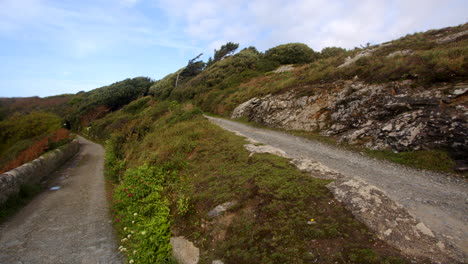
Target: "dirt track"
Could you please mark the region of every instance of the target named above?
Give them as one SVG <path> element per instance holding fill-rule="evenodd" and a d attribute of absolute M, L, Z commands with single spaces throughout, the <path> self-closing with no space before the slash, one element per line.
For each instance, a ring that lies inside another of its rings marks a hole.
<path fill-rule="evenodd" d="M 356 153 L 284 133 L 252 127 L 244 124 L 224 119 L 205 116 L 211 121 L 228 130 L 240 133 L 245 136 L 261 143 L 270 145 L 286 152 L 288 156 L 295 158 L 311 158 L 336 171 L 346 176 L 360 179 L 381 189 L 394 201 L 403 205 L 408 211 L 425 224 L 433 231 L 456 248 L 459 253 L 468 260 L 468 182 L 462 179 L 458 179 L 441 174 L 407 168 L 394 164 L 369 158 Z"/>
<path fill-rule="evenodd" d="M 99 145 L 81 138 L 80 137 L 81 148 L 80 152 L 51 176 L 47 191 L 43 192 L 24 208 L 6 222 L 0 226 L 0 264 L 17 264 L 64 263 L 68 264 L 113 263 L 122 263 L 121 257 L 118 253 L 105 195 L 105 183 L 103 173 L 103 163 L 104 149 Z M 48 188 L 54 186 L 60 186 L 59 190 L 52 191 Z"/>

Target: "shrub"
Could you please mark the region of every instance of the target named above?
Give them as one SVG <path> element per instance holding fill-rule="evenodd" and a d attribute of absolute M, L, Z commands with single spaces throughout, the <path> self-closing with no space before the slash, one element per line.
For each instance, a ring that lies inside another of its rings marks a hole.
<path fill-rule="evenodd" d="M 265 52 L 265 58 L 272 61 L 275 61 L 281 64 L 290 64 L 305 63 L 309 63 L 317 59 L 319 55 L 312 49 L 306 45 L 301 43 L 292 43 L 288 44 L 280 45 L 270 49 Z"/>
<path fill-rule="evenodd" d="M 13 169 L 33 160 L 37 158 L 47 151 L 55 149 L 71 141 L 71 139 L 69 136 L 68 130 L 62 128 L 36 142 L 27 148 L 18 155 L 11 158 L 12 160 L 5 165 L 1 170 L 0 168 L 0 173 Z"/>
<path fill-rule="evenodd" d="M 105 174 L 107 178 L 114 182 L 119 182 L 124 171 L 125 167 L 125 162 L 123 158 L 122 146 L 125 141 L 125 137 L 119 133 L 113 133 L 110 138 L 106 140 L 105 151 L 106 149 L 105 156 L 105 168 L 106 166 Z"/>
<path fill-rule="evenodd" d="M 320 58 L 324 59 L 326 58 L 339 56 L 345 53 L 347 51 L 343 48 L 337 47 L 325 47 L 327 48 L 323 48 L 320 54 Z"/>
<path fill-rule="evenodd" d="M 118 249 L 127 253 L 127 258 L 137 263 L 166 263 L 171 261 L 170 230 L 170 216 L 169 201 L 163 195 L 164 188 L 167 180 L 175 177 L 176 173 L 165 170 L 154 166 L 143 165 L 138 167 L 127 170 L 119 186 L 115 189 L 114 196 L 115 219 L 120 230 L 122 246 Z"/>

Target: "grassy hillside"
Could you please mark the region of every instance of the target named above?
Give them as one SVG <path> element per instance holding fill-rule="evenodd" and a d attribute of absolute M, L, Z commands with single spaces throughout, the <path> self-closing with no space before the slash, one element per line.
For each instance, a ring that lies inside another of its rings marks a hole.
<path fill-rule="evenodd" d="M 449 82 L 466 81 L 467 72 L 468 40 L 466 36 L 447 43 L 439 41 L 445 37 L 468 30 L 468 23 L 460 26 L 421 33 L 415 33 L 384 44 L 349 50 L 334 48 L 327 48 L 309 60 L 309 64 L 300 60 L 293 71 L 278 74 L 271 72 L 281 64 L 268 56 L 268 52 L 260 53 L 254 48 L 245 49 L 234 55 L 215 63 L 196 76 L 174 88 L 175 74 L 170 75 L 154 84 L 150 89 L 150 93 L 161 99 L 174 99 L 182 101 L 191 100 L 204 110 L 220 114 L 228 114 L 239 104 L 253 97 L 289 90 L 298 90 L 306 94 L 313 94 L 319 86 L 339 80 L 349 80 L 355 78 L 370 83 L 375 83 L 406 80 L 415 80 L 414 85 L 432 85 L 438 82 Z M 371 55 L 363 57 L 346 67 L 337 67 L 344 63 L 348 57 L 354 57 L 359 53 L 371 51 Z M 407 51 L 412 53 L 406 55 L 398 54 L 388 55 L 399 51 Z M 287 50 L 291 56 L 295 55 L 294 51 Z"/>
<path fill-rule="evenodd" d="M 378 239 L 335 200 L 325 186 L 328 181 L 311 178 L 295 169 L 286 159 L 267 154 L 250 155 L 244 148 L 245 140 L 210 123 L 201 116 L 202 111 L 228 116 L 237 105 L 253 97 L 293 90 L 302 95 L 310 95 L 321 89 L 328 89 L 334 82 L 357 78 L 368 83 L 376 83 L 403 80 L 413 80 L 415 85 L 427 87 L 435 83 L 466 81 L 467 71 L 468 40 L 466 36 L 450 42 L 439 41 L 448 36 L 468 30 L 468 23 L 457 27 L 412 34 L 383 45 L 348 50 L 332 47 L 316 52 L 302 44 L 294 43 L 275 47 L 263 53 L 251 47 L 212 63 L 195 74 L 181 77 L 182 68 L 158 81 L 143 77 L 128 79 L 87 92 L 42 99 L 23 99 L 29 102 L 13 99 L 0 99 L 0 116 L 7 129 L 13 129 L 15 112 L 29 113 L 38 109 L 60 113 L 76 132 L 103 143 L 106 148 L 106 177 L 112 185 L 113 217 L 121 239 L 121 250 L 136 263 L 158 263 L 171 262 L 169 240 L 170 236 L 185 236 L 201 249 L 201 263 L 209 263 L 218 258 L 228 263 L 429 263 L 425 260 L 408 260 L 397 251 Z M 236 204 L 223 215 L 215 218 L 208 217 L 208 212 L 218 205 L 228 202 Z M 29 136 L 14 138 L 11 133 L 3 136 L 0 146 L 3 152 L 19 140 L 28 140 Z M 344 67 L 338 67 L 349 59 L 363 52 L 369 54 Z M 278 65 L 294 64 L 292 71 L 274 72 Z M 412 50 L 405 55 L 392 53 L 406 50 Z M 51 123 L 44 131 L 55 128 Z"/>
<path fill-rule="evenodd" d="M 201 263 L 209 263 L 216 259 L 222 259 L 226 263 L 307 263 L 318 259 L 320 263 L 408 263 L 400 253 L 376 238 L 364 225 L 360 223 L 339 203 L 335 200 L 325 186 L 330 181 L 315 179 L 300 172 L 285 159 L 268 154 L 259 154 L 252 156 L 244 148 L 245 140 L 212 124 L 202 117 L 199 109 L 190 104 L 179 104 L 173 101 L 157 101 L 148 97 L 144 97 L 117 111 L 91 123 L 90 137 L 106 139 L 106 171 L 108 179 L 114 184 L 113 202 L 114 206 L 113 216 L 121 238 L 121 250 L 137 263 L 170 262 L 169 236 L 185 236 L 201 249 Z M 207 213 L 218 205 L 235 200 L 236 205 L 219 218 L 210 218 Z"/>

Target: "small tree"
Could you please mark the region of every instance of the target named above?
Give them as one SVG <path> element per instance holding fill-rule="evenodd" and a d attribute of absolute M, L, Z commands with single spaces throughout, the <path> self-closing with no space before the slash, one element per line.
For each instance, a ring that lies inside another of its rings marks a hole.
<path fill-rule="evenodd" d="M 214 49 L 216 50 L 214 52 L 214 57 L 213 61 L 215 62 L 218 61 L 235 52 L 239 46 L 239 44 L 237 43 L 229 42 L 224 45 L 221 46 L 219 50 Z"/>
<path fill-rule="evenodd" d="M 192 77 L 198 75 L 204 69 L 206 64 L 201 60 L 197 60 L 204 54 L 200 53 L 199 55 L 192 59 L 188 61 L 187 67 L 186 65 L 181 72 L 179 72 L 176 78 L 175 87 L 177 87 L 179 79 L 180 76 L 187 77 Z"/>

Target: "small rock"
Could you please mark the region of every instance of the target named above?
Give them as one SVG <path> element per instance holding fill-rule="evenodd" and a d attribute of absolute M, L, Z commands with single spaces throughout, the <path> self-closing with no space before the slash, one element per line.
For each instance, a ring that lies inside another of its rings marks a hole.
<path fill-rule="evenodd" d="M 421 222 L 417 224 L 416 227 L 420 232 L 424 234 L 429 236 L 434 237 L 434 235 L 431 230 L 424 225 L 425 224 Z"/>
<path fill-rule="evenodd" d="M 397 51 L 396 51 L 392 53 L 386 56 L 389 58 L 396 56 L 407 56 L 412 54 L 414 52 L 410 49 L 405 50 Z"/>
<path fill-rule="evenodd" d="M 197 264 L 199 261 L 199 253 L 200 255 L 199 248 L 195 247 L 193 243 L 187 240 L 182 236 L 178 237 L 173 237 L 170 239 L 170 243 L 172 247 L 172 253 L 175 259 L 181 264 Z"/>
<path fill-rule="evenodd" d="M 237 202 L 235 201 L 230 201 L 217 206 L 213 209 L 208 212 L 208 216 L 212 218 L 216 217 L 222 214 L 230 208 L 237 204 Z"/>

